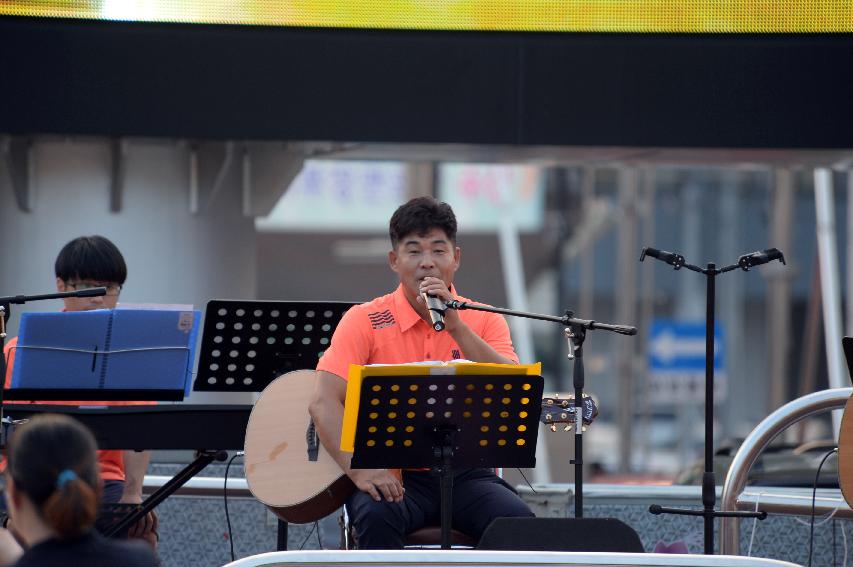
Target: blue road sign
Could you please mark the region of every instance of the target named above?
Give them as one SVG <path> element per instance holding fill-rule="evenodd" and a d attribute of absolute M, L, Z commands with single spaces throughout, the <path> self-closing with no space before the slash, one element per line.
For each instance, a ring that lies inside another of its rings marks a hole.
<path fill-rule="evenodd" d="M 704 321 L 684 321 L 657 319 L 651 323 L 648 342 L 648 361 L 649 369 L 652 373 L 675 372 L 704 372 L 706 344 Z M 723 370 L 724 364 L 724 337 L 721 325 L 718 321 L 715 327 L 714 354 L 714 366 L 715 372 Z"/>

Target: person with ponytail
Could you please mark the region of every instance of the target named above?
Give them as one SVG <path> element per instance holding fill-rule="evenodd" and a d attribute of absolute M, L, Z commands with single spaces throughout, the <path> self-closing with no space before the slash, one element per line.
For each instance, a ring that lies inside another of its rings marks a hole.
<path fill-rule="evenodd" d="M 90 567 L 103 567 L 117 565 L 124 567 L 155 567 L 158 563 L 150 547 L 140 541 L 116 541 L 102 538 L 94 529 L 102 488 L 94 437 L 85 427 L 68 416 L 46 414 L 34 418 L 16 429 L 9 439 L 5 476 L 7 506 L 15 534 L 26 549 L 14 567 L 66 565 L 86 565 Z"/>

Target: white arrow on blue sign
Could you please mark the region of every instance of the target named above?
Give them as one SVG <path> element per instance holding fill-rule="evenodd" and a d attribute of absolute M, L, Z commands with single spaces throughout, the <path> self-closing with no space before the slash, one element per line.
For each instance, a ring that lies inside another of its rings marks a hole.
<path fill-rule="evenodd" d="M 706 345 L 704 321 L 684 321 L 657 319 L 651 323 L 648 342 L 648 363 L 650 372 L 670 372 L 699 371 L 705 369 L 705 355 Z M 724 365 L 724 346 L 723 341 L 724 337 L 721 325 L 718 321 L 715 327 L 714 354 L 714 366 L 715 372 L 722 370 Z"/>

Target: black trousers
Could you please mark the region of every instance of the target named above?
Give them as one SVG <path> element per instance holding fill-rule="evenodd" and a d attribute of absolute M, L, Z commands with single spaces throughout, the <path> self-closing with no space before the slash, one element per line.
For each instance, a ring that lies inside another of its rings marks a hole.
<path fill-rule="evenodd" d="M 357 490 L 347 501 L 347 512 L 354 530 L 354 536 L 360 549 L 399 549 L 403 547 L 406 535 L 426 526 L 440 525 L 440 476 L 431 471 L 403 471 L 405 495 L 401 503 L 390 503 L 386 501 L 374 501 L 369 494 Z M 454 473 L 452 527 L 478 540 L 486 528 L 496 517 L 534 517 L 533 513 L 510 486 L 488 469 L 468 469 Z"/>

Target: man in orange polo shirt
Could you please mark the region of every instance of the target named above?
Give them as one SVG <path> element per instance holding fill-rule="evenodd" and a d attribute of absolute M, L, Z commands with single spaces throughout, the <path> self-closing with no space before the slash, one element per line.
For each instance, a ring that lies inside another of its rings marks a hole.
<path fill-rule="evenodd" d="M 399 207 L 391 218 L 389 264 L 401 282 L 394 292 L 350 309 L 336 328 L 330 346 L 318 363 L 317 387 L 310 406 L 310 412 L 324 447 L 352 480 L 358 489 L 347 501 L 347 510 L 352 522 L 359 549 L 395 549 L 403 547 L 405 536 L 421 527 L 438 524 L 440 516 L 440 494 L 439 477 L 430 471 L 402 471 L 350 469 L 350 455 L 339 450 L 349 364 L 397 364 L 431 360 L 445 361 L 463 358 L 471 361 L 510 364 L 519 362 L 513 348 L 507 323 L 500 315 L 486 312 L 448 310 L 445 314 L 443 332 L 434 330 L 422 295 L 427 294 L 444 300 L 471 301 L 456 294 L 452 279 L 460 265 L 461 251 L 456 244 L 456 219 L 451 207 L 430 197 L 413 199 Z M 510 486 L 488 469 L 469 469 L 454 473 L 453 527 L 477 539 L 495 517 L 529 517 L 534 515 Z"/>
<path fill-rule="evenodd" d="M 94 287 L 106 287 L 107 295 L 98 297 L 64 298 L 64 311 L 85 311 L 99 309 L 115 309 L 120 291 L 127 277 L 127 267 L 121 252 L 110 240 L 102 236 L 77 237 L 65 245 L 60 252 L 55 263 L 56 287 L 59 292 L 81 290 Z M 103 488 L 102 500 L 106 503 L 141 503 L 144 477 L 150 458 L 150 451 L 98 450 Z M 9 401 L 8 404 L 23 403 L 70 405 L 131 405 L 148 402 L 93 401 L 45 401 L 23 402 Z M 17 336 L 9 341 L 4 350 L 7 362 L 5 384 L 8 389 L 11 385 L 17 340 Z M 150 540 L 149 534 L 156 529 L 156 516 L 152 514 L 131 530 L 131 535 L 140 536 Z"/>

